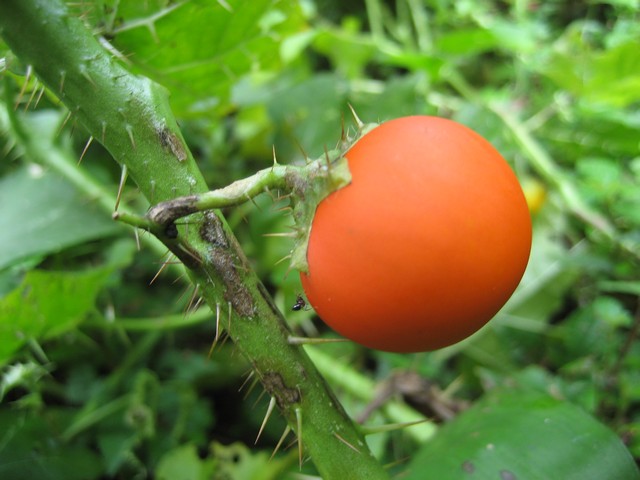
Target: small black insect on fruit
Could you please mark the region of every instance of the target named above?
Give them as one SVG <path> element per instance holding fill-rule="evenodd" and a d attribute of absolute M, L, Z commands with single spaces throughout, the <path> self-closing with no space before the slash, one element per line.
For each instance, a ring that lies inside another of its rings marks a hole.
<path fill-rule="evenodd" d="M 306 302 L 305 301 L 301 295 L 297 295 L 296 301 L 292 307 L 293 312 L 294 311 L 298 311 L 302 309 L 306 306 Z"/>

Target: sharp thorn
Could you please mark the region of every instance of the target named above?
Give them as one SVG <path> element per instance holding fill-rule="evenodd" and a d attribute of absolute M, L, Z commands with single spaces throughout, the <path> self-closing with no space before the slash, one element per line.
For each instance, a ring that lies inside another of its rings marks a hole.
<path fill-rule="evenodd" d="M 183 299 L 184 296 L 186 295 L 190 288 L 191 287 L 187 284 L 182 290 L 179 296 L 176 301 L 177 304 L 181 303 Z"/>
<path fill-rule="evenodd" d="M 230 338 L 228 334 L 226 334 L 223 338 L 222 336 L 222 340 L 220 344 L 220 348 L 222 348 L 226 343 L 229 339 Z M 235 350 L 233 350 L 231 356 L 233 357 Z M 253 388 L 253 384 L 252 386 L 249 388 Z"/>
<path fill-rule="evenodd" d="M 238 392 L 242 391 L 242 390 L 246 385 L 253 377 L 255 375 L 255 371 L 253 370 L 251 370 L 247 376 L 247 377 L 243 383 L 241 385 L 238 391 Z"/>
<path fill-rule="evenodd" d="M 128 169 L 126 164 L 123 164 L 122 166 L 120 179 L 116 198 L 116 202 L 114 207 L 114 211 L 117 211 L 119 206 L 122 194 L 128 175 Z"/>
<path fill-rule="evenodd" d="M 261 400 L 265 394 L 266 392 L 267 391 L 263 389 L 260 393 L 255 401 L 252 406 L 252 409 L 254 409 Z"/>
<path fill-rule="evenodd" d="M 288 254 L 274 263 L 274 266 L 276 266 L 288 259 L 290 259 L 292 258 L 292 254 Z"/>
<path fill-rule="evenodd" d="M 358 449 L 353 445 L 346 440 L 337 433 L 335 432 L 332 434 L 340 441 L 347 446 L 353 450 L 358 453 L 361 453 L 359 449 Z"/>
<path fill-rule="evenodd" d="M 198 310 L 200 306 L 201 306 L 204 301 L 204 297 L 200 296 L 196 302 L 192 309 L 192 311 L 194 311 Z"/>
<path fill-rule="evenodd" d="M 77 126 L 77 118 L 74 118 L 74 120 L 71 126 L 69 134 L 69 137 L 73 137 L 75 130 Z"/>
<path fill-rule="evenodd" d="M 41 88 L 35 103 L 34 105 L 34 109 L 37 108 L 38 105 L 42 97 L 46 90 L 46 88 L 45 86 L 41 86 L 43 87 Z"/>
<path fill-rule="evenodd" d="M 202 263 L 202 260 L 190 250 L 186 248 L 185 247 L 184 245 L 180 244 L 178 245 L 179 249 L 189 256 L 195 261 L 198 265 Z"/>
<path fill-rule="evenodd" d="M 272 191 L 270 190 L 268 186 L 265 186 L 263 190 L 264 192 L 265 193 L 271 198 L 272 202 L 276 203 L 276 200 L 274 196 Z"/>
<path fill-rule="evenodd" d="M 364 125 L 364 124 L 355 111 L 353 107 L 349 102 L 348 104 L 348 108 L 349 108 L 358 129 L 359 130 L 361 130 Z"/>
<path fill-rule="evenodd" d="M 275 447 L 270 457 L 270 460 L 273 459 L 276 454 L 282 445 L 284 441 L 288 435 L 291 431 L 291 427 L 287 425 L 281 437 Z"/>
<path fill-rule="evenodd" d="M 377 425 L 369 427 L 367 426 L 360 426 L 361 431 L 365 436 L 380 433 L 388 432 L 398 430 L 417 425 L 425 423 L 429 423 L 432 421 L 428 419 L 419 420 L 410 422 L 394 423 L 393 424 Z"/>
<path fill-rule="evenodd" d="M 170 263 L 168 259 L 167 261 L 163 262 L 163 263 L 160 268 L 151 280 L 148 285 L 151 286 L 165 269 L 168 265 Z"/>
<path fill-rule="evenodd" d="M 254 197 L 248 196 L 247 195 L 248 200 L 256 207 L 258 211 L 262 212 L 263 211 L 259 204 L 256 201 Z"/>
<path fill-rule="evenodd" d="M 135 228 L 134 231 L 134 235 L 136 242 L 137 249 L 138 253 L 141 249 L 141 246 L 140 241 L 139 232 L 137 228 Z"/>
<path fill-rule="evenodd" d="M 272 233 L 267 233 L 261 235 L 264 237 L 287 237 L 294 238 L 298 236 L 296 232 L 276 232 Z"/>
<path fill-rule="evenodd" d="M 288 450 L 293 446 L 297 444 L 298 440 L 297 435 L 292 441 L 285 445 L 284 450 Z"/>
<path fill-rule="evenodd" d="M 297 147 L 301 152 L 305 160 L 305 162 L 307 165 L 311 162 L 310 161 L 309 157 L 304 149 L 297 139 L 297 138 L 294 137 L 294 142 L 295 142 Z"/>
<path fill-rule="evenodd" d="M 31 94 L 24 108 L 24 112 L 28 110 L 34 98 L 39 86 L 39 82 L 36 77 Z"/>
<path fill-rule="evenodd" d="M 293 208 L 289 205 L 282 207 L 275 210 L 275 212 L 283 212 L 287 211 L 292 212 L 293 210 Z"/>
<path fill-rule="evenodd" d="M 280 202 L 287 199 L 291 198 L 293 195 L 293 193 L 289 193 L 284 195 L 280 195 L 278 191 L 278 195 L 275 199 L 274 202 Z"/>
<path fill-rule="evenodd" d="M 325 159 L 328 171 L 330 172 L 332 167 L 332 166 L 328 150 L 326 146 L 326 144 L 324 147 Z"/>
<path fill-rule="evenodd" d="M 29 84 L 32 72 L 32 66 L 28 64 L 26 71 L 24 82 L 14 105 L 14 110 L 18 109 L 24 95 L 25 94 Z"/>
<path fill-rule="evenodd" d="M 262 433 L 274 409 L 276 404 L 276 400 L 275 397 L 271 397 L 266 413 L 258 433 L 255 441 L 254 444 L 255 445 L 257 444 Z"/>
<path fill-rule="evenodd" d="M 133 129 L 131 125 L 127 124 L 125 128 L 127 132 L 130 142 L 134 150 L 136 149 L 136 145 L 135 140 L 133 134 Z"/>
<path fill-rule="evenodd" d="M 98 38 L 101 45 L 107 50 L 114 56 L 131 67 L 132 63 L 128 56 L 123 53 L 117 49 L 103 36 L 99 36 Z"/>
<path fill-rule="evenodd" d="M 91 84 L 94 89 L 97 89 L 97 86 L 95 82 L 92 78 L 84 65 L 80 65 L 79 71 L 80 75 L 84 78 Z"/>
<path fill-rule="evenodd" d="M 80 165 L 89 147 L 94 139 L 94 137 L 92 136 L 90 136 L 81 154 L 77 164 Z"/>
<path fill-rule="evenodd" d="M 67 115 L 60 126 L 57 133 L 60 134 L 65 127 L 72 115 L 72 114 L 71 110 L 69 110 Z"/>
<path fill-rule="evenodd" d="M 285 280 L 287 279 L 289 274 L 292 270 L 292 266 L 290 262 L 283 276 L 283 280 Z"/>
<path fill-rule="evenodd" d="M 297 433 L 298 448 L 299 466 L 300 470 L 302 468 L 303 460 L 303 454 L 302 431 L 302 409 L 298 407 L 299 408 L 295 408 L 296 423 L 297 429 L 296 433 Z"/>
<path fill-rule="evenodd" d="M 248 388 L 243 397 L 244 400 L 246 400 L 252 391 L 256 386 L 259 382 L 259 380 L 256 376 L 256 378 L 253 378 Z"/>
<path fill-rule="evenodd" d="M 220 333 L 220 304 L 216 302 L 216 319 L 215 332 L 215 336 L 207 356 L 208 359 L 211 358 L 213 352 L 218 342 Z"/>
<path fill-rule="evenodd" d="M 64 70 L 60 72 L 60 78 L 59 89 L 59 93 L 62 94 L 64 89 L 65 82 L 66 76 L 66 70 L 65 72 Z"/>
<path fill-rule="evenodd" d="M 383 466 L 384 469 L 388 471 L 389 470 L 397 466 L 399 466 L 407 463 L 411 458 L 410 456 L 407 456 L 400 458 L 397 460 L 389 463 L 385 463 Z"/>
<path fill-rule="evenodd" d="M 191 311 L 195 301 L 199 293 L 200 289 L 200 285 L 196 284 L 193 291 L 192 295 L 190 297 L 184 312 L 185 318 L 190 311 Z"/>
<path fill-rule="evenodd" d="M 174 285 L 178 283 L 186 276 L 186 272 L 183 271 L 180 275 L 173 280 L 172 285 Z M 183 262 L 178 261 L 175 263 L 180 264 Z"/>

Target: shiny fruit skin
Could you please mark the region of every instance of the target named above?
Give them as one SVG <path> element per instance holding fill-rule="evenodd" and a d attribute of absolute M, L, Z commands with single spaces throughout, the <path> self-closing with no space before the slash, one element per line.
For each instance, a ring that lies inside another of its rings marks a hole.
<path fill-rule="evenodd" d="M 453 121 L 437 117 L 411 116 L 385 122 L 360 138 L 345 154 L 352 176 L 351 184 L 332 193 L 319 204 L 312 225 L 307 253 L 308 273 L 301 273 L 301 280 L 308 300 L 323 321 L 343 336 L 370 348 L 394 352 L 429 351 L 453 344 L 469 336 L 488 322 L 507 301 L 520 281 L 528 262 L 532 235 L 530 214 L 521 188 L 513 171 L 491 144 L 472 130 Z"/>

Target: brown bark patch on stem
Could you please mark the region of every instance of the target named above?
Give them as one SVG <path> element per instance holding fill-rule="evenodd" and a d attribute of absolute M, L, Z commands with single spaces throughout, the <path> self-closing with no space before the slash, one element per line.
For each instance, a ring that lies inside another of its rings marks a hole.
<path fill-rule="evenodd" d="M 271 371 L 268 371 L 262 377 L 262 383 L 269 394 L 275 398 L 279 407 L 283 410 L 285 410 L 292 405 L 300 402 L 301 398 L 299 390 L 296 388 L 288 387 L 285 383 L 280 373 Z"/>
<path fill-rule="evenodd" d="M 179 160 L 177 161 L 184 162 L 188 158 L 186 150 L 182 142 L 178 136 L 173 132 L 165 126 L 160 127 L 156 131 L 160 140 L 161 145 L 166 149 L 170 150 L 173 155 Z"/>
<path fill-rule="evenodd" d="M 201 239 L 209 245 L 208 252 L 208 259 L 225 285 L 225 300 L 229 301 L 236 312 L 243 317 L 253 317 L 255 310 L 254 301 L 241 276 L 238 271 L 237 263 L 241 261 L 230 247 L 229 241 L 223 226 L 222 222 L 214 212 L 206 212 L 199 231 Z M 245 268 L 243 264 L 240 268 Z"/>

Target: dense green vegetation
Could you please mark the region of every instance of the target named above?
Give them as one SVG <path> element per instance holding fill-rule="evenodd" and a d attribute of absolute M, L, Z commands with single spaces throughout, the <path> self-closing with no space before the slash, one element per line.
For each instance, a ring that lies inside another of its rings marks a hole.
<path fill-rule="evenodd" d="M 637 0 L 571 2 L 409 0 L 350 2 L 328 0 L 184 1 L 95 0 L 68 3 L 68 16 L 80 18 L 125 69 L 165 86 L 182 134 L 210 188 L 221 187 L 272 164 L 273 146 L 280 164 L 303 163 L 306 156 L 317 157 L 339 141 L 343 122 L 350 125 L 349 103 L 366 122 L 413 114 L 451 117 L 484 135 L 510 162 L 525 188 L 534 222 L 534 247 L 526 275 L 511 301 L 484 330 L 457 345 L 431 353 L 404 355 L 376 352 L 345 342 L 304 347 L 350 416 L 362 421 L 372 454 L 398 478 L 507 478 L 618 479 L 640 478 L 634 464 L 640 459 L 640 85 L 640 5 Z M 144 214 L 150 203 L 130 180 L 116 200 L 121 173 L 98 134 L 88 134 L 87 116 L 99 125 L 99 111 L 68 111 L 58 98 L 70 85 L 46 88 L 25 59 L 0 42 L 0 152 L 0 476 L 8 478 L 278 479 L 317 475 L 323 469 L 304 454 L 301 468 L 293 433 L 270 458 L 287 424 L 276 411 L 261 429 L 270 400 L 251 374 L 251 365 L 223 335 L 209 356 L 216 333 L 215 301 L 212 311 L 161 244 L 111 220 L 114 207 Z M 275 192 L 224 212 L 248 259 L 297 336 L 335 338 L 310 310 L 290 311 L 302 287 L 283 259 L 292 247 L 286 238 L 267 235 L 286 231 L 292 221 L 283 209 L 288 201 Z M 102 75 L 87 58 L 86 90 Z M 128 145 L 142 126 L 126 123 L 122 139 Z M 392 431 L 375 427 L 424 419 L 429 421 Z M 226 303 L 221 304 L 220 322 L 228 320 Z"/>

